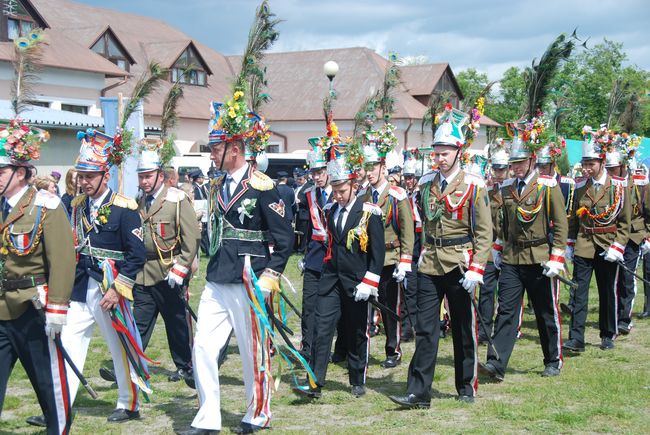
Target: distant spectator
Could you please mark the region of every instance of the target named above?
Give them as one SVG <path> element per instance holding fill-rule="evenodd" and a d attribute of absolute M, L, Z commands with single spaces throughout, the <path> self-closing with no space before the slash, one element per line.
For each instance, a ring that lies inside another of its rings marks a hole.
<path fill-rule="evenodd" d="M 69 169 L 66 174 L 65 183 L 65 192 L 61 198 L 63 204 L 65 209 L 69 217 L 71 213 L 71 202 L 74 197 L 78 194 L 77 177 L 77 173 L 75 169 Z"/>
<path fill-rule="evenodd" d="M 289 174 L 285 171 L 280 171 L 277 173 L 278 179 L 277 188 L 279 192 L 280 196 L 284 203 L 285 207 L 285 216 L 289 221 L 293 221 L 293 216 L 295 212 L 295 195 L 293 189 L 287 185 Z"/>
<path fill-rule="evenodd" d="M 34 187 L 39 190 L 46 190 L 57 195 L 56 182 L 53 176 L 38 176 L 34 178 L 33 183 Z"/>
<path fill-rule="evenodd" d="M 171 167 L 167 167 L 163 169 L 163 180 L 164 184 L 170 187 L 178 187 L 178 180 L 179 182 L 178 174 L 175 168 Z"/>
<path fill-rule="evenodd" d="M 56 191 L 55 193 L 60 196 L 59 188 L 58 185 L 61 179 L 61 173 L 60 173 L 57 171 L 52 171 L 50 175 L 50 176 L 54 178 L 55 182 Z"/>

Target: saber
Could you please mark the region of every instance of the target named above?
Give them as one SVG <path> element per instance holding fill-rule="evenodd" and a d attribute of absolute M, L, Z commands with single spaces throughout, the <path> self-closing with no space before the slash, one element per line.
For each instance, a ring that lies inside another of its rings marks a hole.
<path fill-rule="evenodd" d="M 182 300 L 185 307 L 188 311 L 195 323 L 197 322 L 197 316 L 196 314 L 189 303 L 189 301 L 185 298 L 181 292 L 177 293 L 181 300 Z M 188 291 L 188 285 L 184 285 L 180 287 L 181 290 Z"/>
<path fill-rule="evenodd" d="M 500 357 L 492 339 L 490 331 L 489 331 L 479 310 L 477 304 L 473 295 L 469 295 L 472 304 L 480 324 L 487 339 L 489 345 L 494 353 L 497 360 L 500 360 Z"/>
<path fill-rule="evenodd" d="M 78 378 L 83 386 L 92 398 L 96 400 L 98 398 L 98 394 L 94 390 L 83 375 L 76 366 L 62 344 L 59 333 L 54 337 L 54 342 L 57 349 L 62 355 L 64 359 L 69 366 Z M 45 315 L 43 312 L 43 307 L 38 296 L 33 296 L 32 302 L 42 320 L 46 321 Z"/>
<path fill-rule="evenodd" d="M 573 281 L 566 278 L 560 275 L 557 275 L 553 278 L 556 278 L 562 283 L 573 289 L 577 289 L 578 288 L 578 284 Z M 544 263 L 539 264 L 543 267 L 544 271 L 546 271 L 550 268 L 546 265 L 546 263 L 542 262 Z"/>
<path fill-rule="evenodd" d="M 284 293 L 285 292 L 281 291 L 279 293 L 281 297 L 294 312 L 299 318 L 303 318 L 301 313 L 297 308 L 289 299 Z"/>
<path fill-rule="evenodd" d="M 618 261 L 617 264 L 625 271 L 629 273 L 639 280 L 646 284 L 650 285 L 650 280 L 648 280 L 644 278 L 639 275 L 634 271 L 628 268 L 622 261 Z"/>
<path fill-rule="evenodd" d="M 378 301 L 377 299 L 369 298 L 368 301 L 369 303 L 379 310 L 387 312 L 392 317 L 396 320 L 399 321 L 401 320 L 400 316 L 392 310 L 383 304 Z"/>

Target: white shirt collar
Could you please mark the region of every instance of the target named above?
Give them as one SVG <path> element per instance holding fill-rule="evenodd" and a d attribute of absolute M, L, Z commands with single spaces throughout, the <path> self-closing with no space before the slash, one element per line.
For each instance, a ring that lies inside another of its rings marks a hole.
<path fill-rule="evenodd" d="M 535 170 L 532 171 L 531 170 L 527 177 L 523 180 L 525 182 L 526 186 L 530 183 L 531 179 L 537 174 L 537 171 Z M 517 181 L 518 185 L 520 181 L 523 181 L 519 179 L 517 179 Z"/>
<path fill-rule="evenodd" d="M 31 186 L 27 185 L 24 185 L 18 192 L 7 199 L 7 202 L 12 209 L 15 207 L 25 193 L 29 188 Z"/>
<path fill-rule="evenodd" d="M 600 178 L 598 179 L 596 179 L 592 177 L 592 183 L 595 184 L 604 185 L 606 181 L 608 174 L 606 170 L 603 170 L 603 172 Z"/>
<path fill-rule="evenodd" d="M 442 181 L 447 181 L 448 185 L 451 180 L 453 180 L 457 176 L 460 170 L 460 168 L 458 167 L 447 177 L 445 177 L 441 171 L 440 174 L 440 183 L 444 182 Z"/>
<path fill-rule="evenodd" d="M 344 208 L 345 208 L 348 214 L 355 203 L 357 198 L 356 195 L 351 195 L 351 199 L 349 203 L 344 207 L 339 207 L 341 211 Z M 340 211 L 338 212 L 340 213 Z"/>
<path fill-rule="evenodd" d="M 164 184 L 161 184 L 156 191 L 152 195 L 154 199 L 156 199 L 162 191 L 164 187 Z"/>
<path fill-rule="evenodd" d="M 108 187 L 103 194 L 99 197 L 96 199 L 90 199 L 90 203 L 91 207 L 94 206 L 97 208 L 99 208 L 103 202 L 106 197 L 111 191 Z"/>
<path fill-rule="evenodd" d="M 231 174 L 229 174 L 232 178 L 233 181 L 235 185 L 239 184 L 246 174 L 249 168 L 249 164 L 247 163 L 240 168 L 236 170 Z"/>
<path fill-rule="evenodd" d="M 373 192 L 376 191 L 378 192 L 378 195 L 381 195 L 386 188 L 388 184 L 388 182 L 389 181 L 385 180 L 384 181 L 378 188 L 372 187 Z"/>

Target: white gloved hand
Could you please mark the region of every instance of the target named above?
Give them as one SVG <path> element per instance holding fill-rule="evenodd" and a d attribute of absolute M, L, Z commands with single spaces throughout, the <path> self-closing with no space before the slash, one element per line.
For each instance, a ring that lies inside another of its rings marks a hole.
<path fill-rule="evenodd" d="M 493 260 L 493 264 L 494 264 L 496 268 L 500 270 L 502 265 L 502 258 L 503 242 L 499 239 L 497 239 L 493 244 L 491 250 Z"/>
<path fill-rule="evenodd" d="M 564 254 L 565 260 L 572 261 L 573 261 L 574 257 L 574 246 L 572 245 L 567 245 Z"/>
<path fill-rule="evenodd" d="M 478 283 L 483 283 L 483 278 L 482 274 L 480 274 L 472 270 L 469 270 L 464 273 L 463 279 L 459 280 L 465 290 L 471 295 L 474 293 L 475 288 Z"/>
<path fill-rule="evenodd" d="M 643 256 L 650 252 L 650 241 L 647 239 L 646 238 L 640 246 L 640 254 Z"/>
<path fill-rule="evenodd" d="M 624 250 L 619 247 L 616 243 L 613 243 L 608 249 L 604 256 L 604 260 L 611 262 L 623 262 L 624 260 L 623 254 Z"/>
<path fill-rule="evenodd" d="M 62 324 L 46 322 L 45 327 L 45 332 L 48 337 L 53 340 L 55 339 L 56 335 L 61 333 L 63 325 Z"/>
<path fill-rule="evenodd" d="M 553 278 L 559 275 L 564 269 L 564 265 L 560 262 L 551 260 L 551 261 L 546 262 L 544 270 L 544 275 L 550 278 Z"/>
<path fill-rule="evenodd" d="M 362 282 L 356 286 L 356 290 L 354 294 L 355 302 L 363 301 L 367 301 L 370 296 L 377 296 L 377 290 L 376 288 Z"/>
<path fill-rule="evenodd" d="M 393 276 L 398 283 L 403 282 L 406 276 L 407 271 L 410 271 L 410 264 L 408 264 L 408 269 L 406 263 L 398 263 L 398 265 L 396 266 L 392 276 Z"/>
<path fill-rule="evenodd" d="M 303 273 L 305 269 L 305 263 L 304 259 L 300 259 L 302 260 L 298 261 L 297 266 L 300 272 Z"/>
<path fill-rule="evenodd" d="M 188 269 L 184 267 L 177 264 L 174 265 L 167 274 L 166 279 L 170 287 L 175 288 L 173 287 L 177 286 L 181 287 L 183 285 L 186 275 L 187 277 Z"/>

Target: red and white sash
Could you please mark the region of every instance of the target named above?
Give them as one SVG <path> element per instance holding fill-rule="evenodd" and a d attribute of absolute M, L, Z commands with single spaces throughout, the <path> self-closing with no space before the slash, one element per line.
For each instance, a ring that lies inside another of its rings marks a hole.
<path fill-rule="evenodd" d="M 306 196 L 309 207 L 310 216 L 312 224 L 313 229 L 311 238 L 316 241 L 323 242 L 326 240 L 327 235 L 327 231 L 322 221 L 322 211 L 319 206 L 316 194 L 318 188 L 314 187 L 311 191 L 308 192 Z"/>

